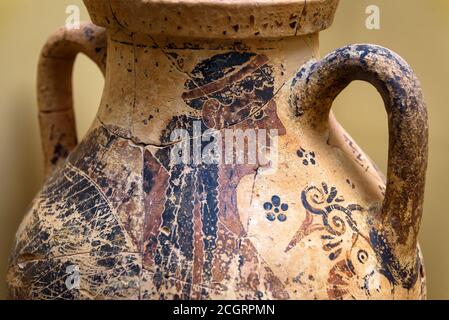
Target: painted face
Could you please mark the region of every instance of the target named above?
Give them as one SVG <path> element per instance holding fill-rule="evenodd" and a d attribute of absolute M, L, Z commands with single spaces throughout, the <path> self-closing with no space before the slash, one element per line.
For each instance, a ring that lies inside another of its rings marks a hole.
<path fill-rule="evenodd" d="M 207 127 L 218 130 L 245 123 L 244 127 L 273 129 L 279 127 L 280 122 L 275 111 L 275 104 L 272 99 L 274 95 L 274 80 L 272 67 L 268 64 L 268 60 L 266 56 L 248 52 L 231 52 L 223 54 L 219 54 L 203 61 L 194 68 L 191 73 L 192 78 L 185 83 L 186 90 L 182 97 L 191 108 L 202 111 L 202 120 Z"/>

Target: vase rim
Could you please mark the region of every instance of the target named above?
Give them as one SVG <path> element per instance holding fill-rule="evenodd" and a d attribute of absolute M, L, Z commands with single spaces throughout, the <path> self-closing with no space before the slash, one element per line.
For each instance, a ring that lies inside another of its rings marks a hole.
<path fill-rule="evenodd" d="M 249 38 L 272 38 L 304 35 L 318 32 L 327 28 L 331 25 L 339 0 L 258 0 L 254 1 L 244 0 L 129 0 L 125 1 L 115 0 L 83 0 L 86 6 L 93 22 L 98 25 L 110 29 L 121 29 L 125 31 L 172 37 L 244 39 Z"/>

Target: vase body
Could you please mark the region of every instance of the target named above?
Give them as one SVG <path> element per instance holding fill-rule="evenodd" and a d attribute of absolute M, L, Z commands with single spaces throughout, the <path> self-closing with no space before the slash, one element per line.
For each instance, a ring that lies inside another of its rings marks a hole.
<path fill-rule="evenodd" d="M 324 127 L 316 127 L 294 107 L 291 96 L 300 69 L 312 59 L 318 59 L 318 31 L 287 37 L 235 38 L 225 35 L 208 39 L 157 34 L 131 33 L 124 30 L 107 31 L 107 54 L 104 92 L 97 116 L 88 133 L 66 159 L 59 159 L 61 152 L 55 153 L 57 165 L 33 202 L 18 231 L 8 276 L 11 295 L 15 298 L 36 299 L 417 299 L 425 298 L 425 280 L 419 248 L 412 253 L 414 263 L 412 275 L 391 272 L 386 263 L 394 263 L 402 257 L 384 258 L 388 245 L 380 247 L 375 237 L 385 193 L 385 178 L 332 116 Z M 258 154 L 255 161 L 224 161 L 229 141 L 236 142 L 242 133 L 248 141 L 255 138 Z M 101 19 L 101 1 L 86 1 L 95 21 Z M 122 24 L 126 19 L 118 4 L 114 16 Z M 183 161 L 174 163 L 174 156 L 180 156 Z M 231 24 L 227 33 L 237 31 Z M 227 139 L 233 133 L 237 138 Z"/>

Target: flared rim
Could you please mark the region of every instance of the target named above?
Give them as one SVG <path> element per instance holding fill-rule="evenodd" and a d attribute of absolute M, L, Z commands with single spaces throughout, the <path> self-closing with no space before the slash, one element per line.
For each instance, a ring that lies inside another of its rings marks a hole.
<path fill-rule="evenodd" d="M 246 0 L 129 0 L 125 1 L 117 0 L 84 0 L 92 19 L 95 24 L 112 29 L 121 29 L 127 31 L 175 37 L 224 38 L 265 38 L 295 36 L 313 33 L 326 29 L 331 25 L 339 0 L 258 0 L 254 1 Z"/>

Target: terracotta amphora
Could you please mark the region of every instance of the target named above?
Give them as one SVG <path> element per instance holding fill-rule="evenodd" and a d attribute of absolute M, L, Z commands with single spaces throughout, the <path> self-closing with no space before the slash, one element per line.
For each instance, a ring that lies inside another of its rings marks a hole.
<path fill-rule="evenodd" d="M 18 230 L 7 277 L 12 298 L 23 299 L 425 299 L 425 280 L 423 262 L 417 240 L 422 212 L 427 153 L 427 113 L 419 83 L 409 65 L 395 53 L 377 45 L 357 44 L 340 48 L 321 59 L 318 55 L 318 33 L 331 25 L 338 0 L 276 0 L 272 1 L 216 0 L 84 0 L 94 24 L 82 24 L 79 30 L 60 29 L 49 40 L 42 52 L 38 70 L 38 104 L 47 179 Z M 335 97 L 353 80 L 366 80 L 376 87 L 384 100 L 390 135 L 387 179 L 333 117 L 330 108 Z M 104 90 L 97 116 L 86 136 L 77 144 L 72 100 L 71 71 L 75 57 L 80 51 L 90 57 L 105 74 Z"/>

